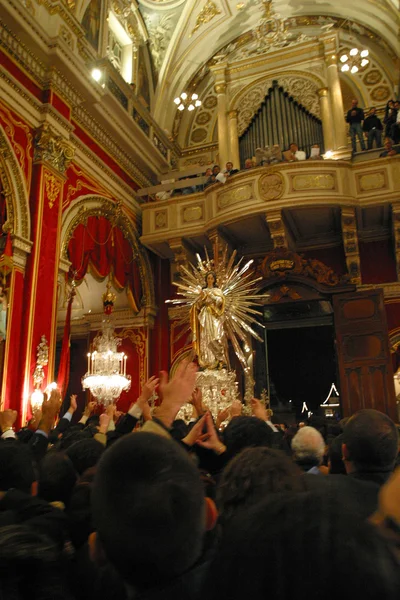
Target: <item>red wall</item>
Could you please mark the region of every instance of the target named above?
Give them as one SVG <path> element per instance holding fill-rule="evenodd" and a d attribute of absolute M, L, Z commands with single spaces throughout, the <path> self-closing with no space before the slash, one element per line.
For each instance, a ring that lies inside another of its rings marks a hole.
<path fill-rule="evenodd" d="M 367 242 L 359 242 L 359 249 L 361 269 L 362 279 L 362 284 L 371 284 L 393 282 L 397 280 L 396 265 L 392 249 L 391 241 L 388 239 L 379 241 Z"/>
<path fill-rule="evenodd" d="M 334 270 L 337 275 L 342 275 L 347 273 L 347 268 L 346 264 L 344 251 L 342 245 L 334 247 L 306 251 L 299 253 L 306 258 L 313 258 L 318 260 Z"/>

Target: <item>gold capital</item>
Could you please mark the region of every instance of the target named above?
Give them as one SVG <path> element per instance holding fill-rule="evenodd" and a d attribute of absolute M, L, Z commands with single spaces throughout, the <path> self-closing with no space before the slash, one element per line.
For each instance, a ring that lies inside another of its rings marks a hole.
<path fill-rule="evenodd" d="M 320 98 L 323 97 L 327 97 L 328 95 L 328 88 L 320 88 L 317 93 Z"/>
<path fill-rule="evenodd" d="M 226 84 L 224 83 L 219 83 L 215 85 L 215 90 L 217 94 L 225 94 L 226 90 Z"/>
<path fill-rule="evenodd" d="M 228 113 L 228 118 L 231 119 L 236 119 L 238 115 L 238 111 L 237 110 L 233 110 L 229 112 Z"/>

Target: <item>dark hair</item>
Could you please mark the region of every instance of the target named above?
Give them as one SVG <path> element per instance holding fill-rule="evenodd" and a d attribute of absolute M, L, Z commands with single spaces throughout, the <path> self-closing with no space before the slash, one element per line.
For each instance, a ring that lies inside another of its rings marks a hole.
<path fill-rule="evenodd" d="M 67 506 L 69 502 L 71 494 L 77 479 L 76 471 L 68 457 L 62 453 L 54 451 L 50 451 L 42 460 L 40 466 L 38 493 L 40 497 L 48 502 L 61 501 Z"/>
<path fill-rule="evenodd" d="M 255 506 L 241 512 L 230 522 L 209 572 L 204 597 L 208 600 L 242 600 L 247 597 L 256 600 L 285 600 L 289 598 L 306 598 L 310 600 L 346 598 L 356 598 L 362 589 L 362 600 L 397 600 L 399 588 L 399 573 L 398 564 L 388 544 L 370 524 L 346 514 L 346 506 L 331 496 L 303 492 L 295 494 L 277 494 Z"/>
<path fill-rule="evenodd" d="M 36 480 L 32 454 L 28 447 L 16 441 L 7 440 L 9 441 L 0 441 L 0 490 L 5 491 L 14 488 L 30 495 L 32 483 Z"/>
<path fill-rule="evenodd" d="M 227 448 L 227 457 L 231 459 L 245 448 L 252 447 L 269 447 L 272 445 L 273 435 L 272 429 L 262 420 L 255 417 L 239 416 L 232 419 L 224 431 L 224 442 Z"/>
<path fill-rule="evenodd" d="M 344 463 L 342 459 L 342 446 L 344 439 L 343 433 L 332 439 L 329 445 L 328 452 L 328 457 L 330 466 L 329 471 L 330 474 L 346 474 L 346 471 Z"/>
<path fill-rule="evenodd" d="M 88 439 L 85 439 L 78 441 L 73 444 L 66 450 L 66 454 L 71 461 L 75 469 L 79 475 L 83 474 L 86 470 L 96 465 L 105 449 L 103 445 L 98 441 L 92 438 Z"/>
<path fill-rule="evenodd" d="M 349 459 L 354 465 L 358 471 L 391 471 L 394 467 L 395 462 L 398 454 L 399 434 L 395 424 L 388 416 L 383 413 L 373 409 L 362 409 L 353 415 L 346 424 L 343 435 L 343 443 L 345 443 L 349 454 Z"/>
<path fill-rule="evenodd" d="M 217 490 L 217 503 L 219 511 L 220 523 L 226 523 L 236 513 L 238 509 L 247 508 L 266 498 L 273 493 L 289 491 L 305 491 L 305 479 L 301 470 L 281 451 L 263 447 L 245 449 L 229 463 L 223 472 L 221 480 Z"/>
<path fill-rule="evenodd" d="M 217 277 L 215 271 L 211 270 L 210 270 L 206 272 L 205 277 L 205 285 L 203 289 L 207 288 L 207 281 L 208 275 L 212 274 L 214 278 L 214 282 L 213 287 L 217 287 Z"/>
<path fill-rule="evenodd" d="M 160 584 L 178 576 L 189 569 L 200 556 L 205 525 L 204 504 L 204 490 L 197 469 L 185 451 L 174 441 L 150 433 L 138 432 L 124 436 L 105 452 L 98 465 L 92 492 L 92 504 L 94 525 L 107 557 L 125 581 L 140 589 Z"/>
<path fill-rule="evenodd" d="M 57 548 L 50 539 L 26 525 L 19 524 L 0 528 L 0 597 L 9 600 L 65 600 L 70 597 L 65 591 L 62 560 Z"/>
<path fill-rule="evenodd" d="M 74 430 L 68 430 L 62 437 L 60 441 L 57 445 L 60 450 L 67 450 L 71 446 L 79 441 L 88 439 L 92 439 L 93 436 L 89 429 L 85 429 L 84 431 L 80 430 L 72 429 Z"/>

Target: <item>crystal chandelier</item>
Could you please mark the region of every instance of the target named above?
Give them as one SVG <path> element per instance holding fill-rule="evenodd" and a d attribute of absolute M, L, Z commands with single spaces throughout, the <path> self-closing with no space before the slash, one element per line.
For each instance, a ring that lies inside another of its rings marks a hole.
<path fill-rule="evenodd" d="M 360 50 L 356 47 L 354 47 L 349 51 L 349 55 L 345 52 L 338 58 L 342 64 L 341 69 L 342 72 L 349 72 L 353 74 L 357 73 L 360 69 L 366 67 L 369 63 L 368 57 L 370 52 L 366 49 Z"/>
<path fill-rule="evenodd" d="M 193 111 L 197 107 L 201 107 L 201 102 L 198 98 L 198 94 L 194 93 L 189 98 L 188 93 L 182 92 L 179 97 L 174 98 L 174 103 L 176 104 L 179 111 L 183 111 L 186 107 L 188 111 Z"/>
<path fill-rule="evenodd" d="M 98 403 L 107 405 L 115 402 L 123 391 L 129 391 L 131 384 L 131 376 L 126 374 L 126 366 L 127 356 L 122 352 L 117 351 L 118 347 L 122 342 L 114 334 L 114 326 L 108 317 L 111 313 L 116 297 L 111 291 L 111 284 L 109 281 L 107 285 L 107 290 L 103 296 L 103 304 L 106 317 L 102 322 L 101 332 L 97 334 L 93 341 L 94 351 L 87 354 L 88 360 L 87 373 L 83 376 L 82 381 L 83 389 L 89 389 L 91 393 Z"/>

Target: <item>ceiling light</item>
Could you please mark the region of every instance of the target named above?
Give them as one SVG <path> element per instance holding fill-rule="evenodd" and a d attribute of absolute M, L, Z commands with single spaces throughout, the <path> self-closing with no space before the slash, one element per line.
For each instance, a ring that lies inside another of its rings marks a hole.
<path fill-rule="evenodd" d="M 180 104 L 178 107 L 178 110 L 183 111 L 185 107 L 184 104 Z"/>
<path fill-rule="evenodd" d="M 364 50 L 362 50 L 360 54 L 361 57 L 364 58 L 368 56 L 369 55 L 369 51 L 366 49 Z"/>
<path fill-rule="evenodd" d="M 358 49 L 356 48 L 352 48 L 350 51 L 350 56 L 356 56 L 358 53 Z"/>
<path fill-rule="evenodd" d="M 178 97 L 174 99 L 174 103 L 177 105 L 179 105 L 181 103 L 181 99 Z"/>
<path fill-rule="evenodd" d="M 340 57 L 340 61 L 343 63 L 344 63 L 348 60 L 348 56 L 345 54 L 344 54 Z"/>
<path fill-rule="evenodd" d="M 358 72 L 359 69 L 358 68 L 356 65 L 353 65 L 350 72 L 353 74 L 357 72 Z"/>
<path fill-rule="evenodd" d="M 188 111 L 193 111 L 195 108 L 196 107 L 192 104 L 191 103 L 188 107 Z"/>
<path fill-rule="evenodd" d="M 102 73 L 100 69 L 96 68 L 94 68 L 91 73 L 92 78 L 97 82 L 99 82 L 102 76 Z"/>
<path fill-rule="evenodd" d="M 195 106 L 197 107 L 201 106 L 201 102 L 200 100 L 196 100 L 195 102 Z"/>
<path fill-rule="evenodd" d="M 361 67 L 365 67 L 368 63 L 369 65 L 369 60 L 365 58 L 361 61 L 360 65 L 361 63 Z"/>
<path fill-rule="evenodd" d="M 341 71 L 344 72 L 349 71 L 350 69 L 350 68 L 348 64 L 344 64 L 341 68 Z"/>
<path fill-rule="evenodd" d="M 180 94 L 182 100 L 186 100 L 187 99 L 187 95 L 184 91 L 182 94 L 181 92 L 181 96 Z"/>
<path fill-rule="evenodd" d="M 198 95 L 195 93 L 193 93 L 191 97 L 192 100 L 196 100 L 198 99 Z"/>

